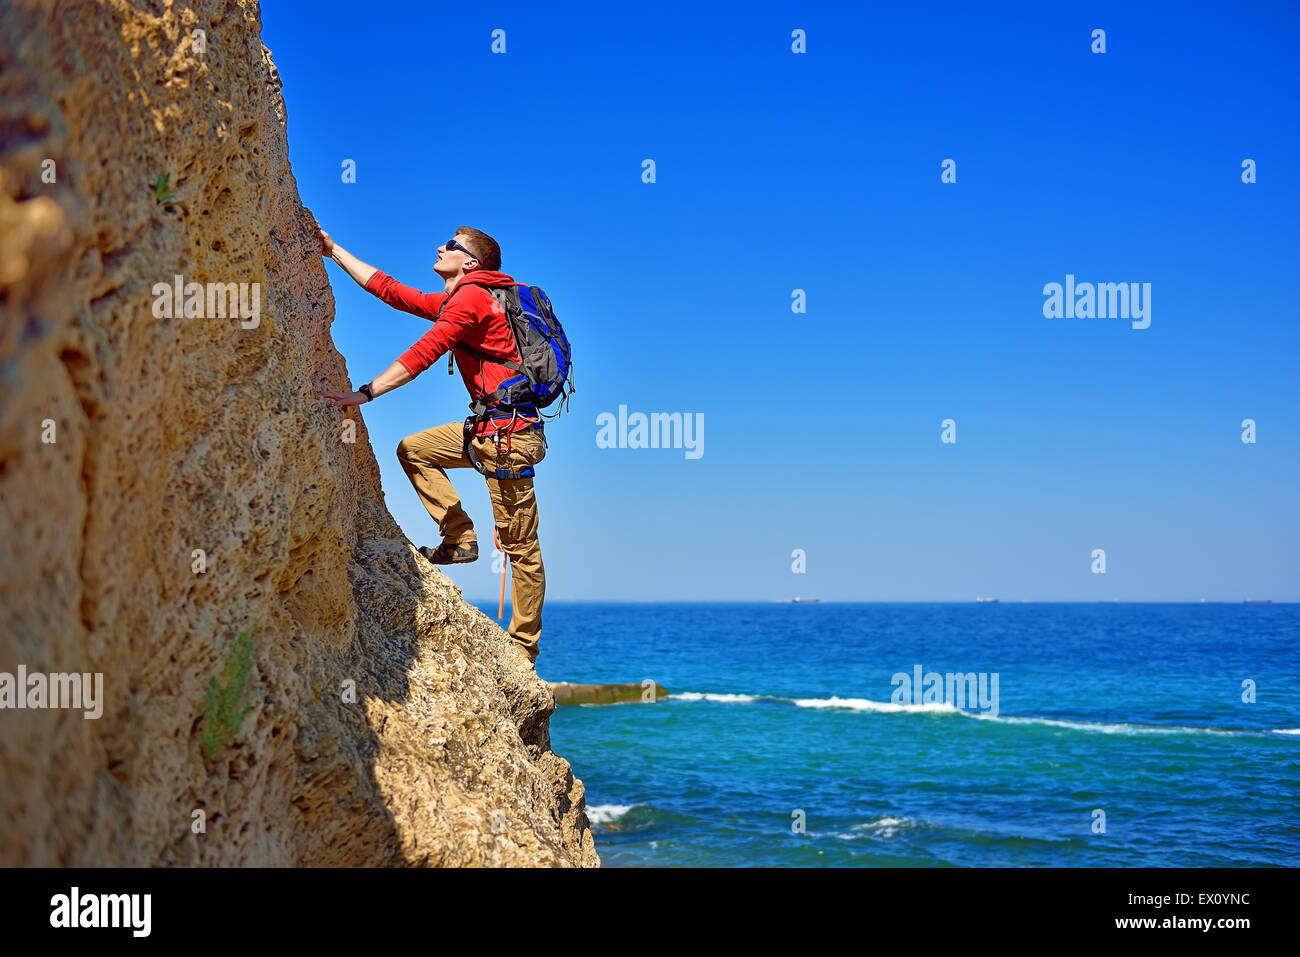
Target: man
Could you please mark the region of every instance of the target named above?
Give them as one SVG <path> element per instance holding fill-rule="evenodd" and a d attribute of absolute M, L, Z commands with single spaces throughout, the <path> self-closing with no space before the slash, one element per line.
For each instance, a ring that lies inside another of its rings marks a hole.
<path fill-rule="evenodd" d="M 502 259 L 498 243 L 480 230 L 462 226 L 439 250 L 433 269 L 444 282 L 444 292 L 426 293 L 404 285 L 345 251 L 321 229 L 322 255 L 340 265 L 359 285 L 391 306 L 432 321 L 434 326 L 382 374 L 353 393 L 321 392 L 341 409 L 368 402 L 412 380 L 451 349 L 472 400 L 484 399 L 516 371 L 501 362 L 523 362 L 504 311 L 488 291 L 475 283 L 496 286 L 517 285 L 511 277 L 499 271 Z M 439 528 L 443 542 L 435 549 L 420 547 L 421 554 L 436 564 L 472 562 L 479 556 L 475 529 L 445 471 L 474 465 L 464 453 L 463 423 L 453 422 L 409 435 L 400 442 L 396 453 L 415 490 Z M 512 616 L 507 633 L 534 663 L 539 652 L 545 575 L 538 538 L 538 514 L 530 468 L 528 477 L 502 478 L 487 476 L 500 548 L 509 556 L 512 569 Z M 497 469 L 524 470 L 546 457 L 542 418 L 534 406 L 490 411 L 475 428 L 471 449 L 490 474 Z"/>

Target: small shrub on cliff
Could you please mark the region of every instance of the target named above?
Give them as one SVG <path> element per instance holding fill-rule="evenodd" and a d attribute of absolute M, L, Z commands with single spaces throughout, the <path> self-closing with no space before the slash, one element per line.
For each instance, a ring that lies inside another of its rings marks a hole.
<path fill-rule="evenodd" d="M 170 212 L 180 205 L 170 185 L 170 174 L 160 174 L 154 182 L 148 184 L 154 191 L 155 198 L 165 211 Z"/>
<path fill-rule="evenodd" d="M 255 624 L 251 632 L 239 632 L 226 660 L 220 680 L 215 676 L 210 679 L 205 704 L 205 710 L 200 736 L 202 746 L 209 759 L 214 758 L 234 737 L 251 707 L 244 697 L 252 663 L 254 646 L 259 626 Z"/>

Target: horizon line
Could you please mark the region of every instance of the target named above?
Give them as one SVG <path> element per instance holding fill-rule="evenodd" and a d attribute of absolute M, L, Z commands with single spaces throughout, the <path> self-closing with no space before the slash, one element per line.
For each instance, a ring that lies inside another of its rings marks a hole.
<path fill-rule="evenodd" d="M 1300 600 L 1250 599 L 1216 599 L 1176 600 L 1136 599 L 1096 599 L 1078 600 L 1056 599 L 998 599 L 978 601 L 974 599 L 924 600 L 817 599 L 805 598 L 798 602 L 788 598 L 778 599 L 702 599 L 550 598 L 547 602 L 630 604 L 783 604 L 806 603 L 837 604 L 1072 604 L 1163 604 L 1180 605 L 1225 604 L 1233 605 L 1254 604 L 1287 605 L 1300 603 Z M 464 598 L 471 603 L 500 601 L 498 595 L 484 598 Z M 508 608 L 512 603 L 505 603 Z"/>

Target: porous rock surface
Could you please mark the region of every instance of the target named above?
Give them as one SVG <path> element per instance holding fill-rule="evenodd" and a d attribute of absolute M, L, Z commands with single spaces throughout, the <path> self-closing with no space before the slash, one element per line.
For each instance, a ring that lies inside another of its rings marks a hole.
<path fill-rule="evenodd" d="M 553 697 L 497 624 L 464 601 L 458 588 L 414 550 L 385 508 L 376 461 L 357 409 L 345 414 L 317 396 L 321 389 L 347 389 L 350 379 L 329 335 L 335 309 L 309 211 L 301 203 L 288 160 L 285 104 L 252 0 L 4 0 L 0 19 L 0 671 L 102 672 L 104 711 L 97 721 L 71 709 L 0 710 L 0 865 L 598 865 L 580 782 L 548 743 Z M 201 742 L 209 680 L 222 674 L 238 633 L 259 629 L 247 678 L 248 715 L 212 757 Z M 195 315 L 158 316 L 156 285 L 183 282 L 261 284 L 258 321 Z M 164 173 L 173 191 L 170 211 L 148 185 Z"/>

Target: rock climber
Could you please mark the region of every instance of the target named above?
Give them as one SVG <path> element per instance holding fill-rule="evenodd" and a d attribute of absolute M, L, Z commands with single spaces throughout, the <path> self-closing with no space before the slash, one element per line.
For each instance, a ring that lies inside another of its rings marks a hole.
<path fill-rule="evenodd" d="M 472 449 L 462 423 L 449 423 L 408 435 L 398 444 L 397 455 L 416 492 L 441 533 L 442 541 L 436 548 L 420 547 L 420 552 L 434 564 L 467 563 L 479 558 L 475 529 L 445 469 L 473 467 L 467 449 L 484 465 L 500 547 L 509 557 L 512 570 L 512 615 L 507 634 L 534 664 L 539 652 L 545 573 L 538 536 L 538 515 L 532 467 L 546 456 L 542 416 L 534 406 L 514 405 L 487 409 L 473 426 Z M 379 376 L 352 392 L 322 391 L 321 395 L 343 409 L 368 402 L 409 382 L 451 350 L 472 400 L 482 404 L 513 374 L 523 359 L 499 301 L 483 286 L 514 286 L 516 281 L 500 270 L 501 254 L 498 242 L 480 230 L 462 226 L 438 250 L 433 268 L 445 286 L 441 292 L 422 292 L 359 260 L 320 230 L 321 254 L 341 266 L 354 281 L 390 306 L 434 322 L 430 329 Z M 520 477 L 497 478 L 496 471 Z"/>

